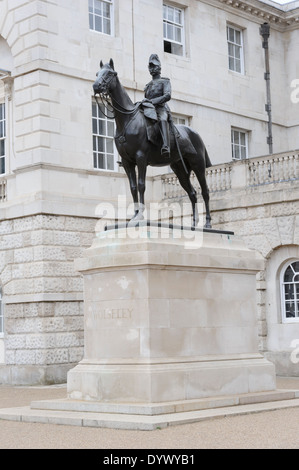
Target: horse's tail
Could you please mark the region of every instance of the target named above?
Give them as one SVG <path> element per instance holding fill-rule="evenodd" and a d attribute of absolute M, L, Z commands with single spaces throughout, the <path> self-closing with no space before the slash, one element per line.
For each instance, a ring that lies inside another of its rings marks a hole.
<path fill-rule="evenodd" d="M 205 162 L 206 168 L 208 168 L 212 166 L 212 163 L 211 163 L 206 147 L 205 149 Z"/>

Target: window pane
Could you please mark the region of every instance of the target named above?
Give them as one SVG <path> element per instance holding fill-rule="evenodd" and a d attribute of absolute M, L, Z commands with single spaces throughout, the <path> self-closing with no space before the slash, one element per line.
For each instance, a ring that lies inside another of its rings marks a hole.
<path fill-rule="evenodd" d="M 228 28 L 228 39 L 230 42 L 234 42 L 234 30 L 232 28 Z"/>
<path fill-rule="evenodd" d="M 103 16 L 106 18 L 110 19 L 110 5 L 108 3 L 104 3 L 103 6 Z"/>
<path fill-rule="evenodd" d="M 110 21 L 109 19 L 105 19 L 104 17 L 103 24 L 103 31 L 104 33 L 109 35 L 111 34 Z"/>
<path fill-rule="evenodd" d="M 182 42 L 181 39 L 181 28 L 177 27 L 175 29 L 175 40 L 178 42 Z"/>
<path fill-rule="evenodd" d="M 235 58 L 240 60 L 241 55 L 241 51 L 240 47 L 236 46 L 234 46 L 234 56 Z"/>
<path fill-rule="evenodd" d="M 3 157 L 5 154 L 5 140 L 0 140 L 0 157 Z"/>
<path fill-rule="evenodd" d="M 177 9 L 175 11 L 175 22 L 179 24 L 182 24 L 181 15 L 181 11 Z"/>
<path fill-rule="evenodd" d="M 292 267 L 294 271 L 294 272 L 299 274 L 299 261 L 295 261 L 297 262 L 292 263 Z"/>
<path fill-rule="evenodd" d="M 167 16 L 168 21 L 174 22 L 174 10 L 173 8 L 168 6 L 168 18 Z"/>
<path fill-rule="evenodd" d="M 102 169 L 106 169 L 104 156 L 103 154 L 99 154 L 98 157 L 98 168 Z"/>
<path fill-rule="evenodd" d="M 98 134 L 97 119 L 92 119 L 92 128 L 93 134 Z"/>
<path fill-rule="evenodd" d="M 165 5 L 163 5 L 163 19 L 167 20 L 167 6 Z"/>
<path fill-rule="evenodd" d="M 104 120 L 100 119 L 98 121 L 98 134 L 101 135 L 106 135 L 106 124 Z"/>
<path fill-rule="evenodd" d="M 183 54 L 183 46 L 182 46 L 179 44 L 172 43 L 171 50 L 173 54 L 182 56 Z"/>
<path fill-rule="evenodd" d="M 240 151 L 239 146 L 234 145 L 234 155 L 236 159 L 240 159 Z"/>
<path fill-rule="evenodd" d="M 241 158 L 244 159 L 246 158 L 246 149 L 245 147 L 241 147 L 240 150 L 241 154 Z"/>
<path fill-rule="evenodd" d="M 105 148 L 104 147 L 104 143 L 105 139 L 102 137 L 98 137 L 97 140 L 97 150 L 101 152 L 104 152 Z"/>
<path fill-rule="evenodd" d="M 293 285 L 291 284 L 285 284 L 284 286 L 285 296 L 285 300 L 293 300 L 294 298 L 294 292 Z"/>
<path fill-rule="evenodd" d="M 285 303 L 286 311 L 286 316 L 287 318 L 291 318 L 295 317 L 295 304 L 294 302 L 290 302 L 286 301 Z"/>
<path fill-rule="evenodd" d="M 285 272 L 284 278 L 284 282 L 292 282 L 293 280 L 294 272 L 291 265 L 289 266 L 288 267 Z"/>
<path fill-rule="evenodd" d="M 167 39 L 172 40 L 174 40 L 174 26 L 170 24 L 167 24 Z"/>
<path fill-rule="evenodd" d="M 0 174 L 4 174 L 5 172 L 5 160 L 6 159 L 2 158 L 0 160 Z"/>
<path fill-rule="evenodd" d="M 113 155 L 108 155 L 107 158 L 107 169 L 110 170 L 114 170 L 114 159 Z"/>
<path fill-rule="evenodd" d="M 114 135 L 114 122 L 108 121 L 107 124 L 107 135 L 113 137 Z"/>
<path fill-rule="evenodd" d="M 235 43 L 240 45 L 241 43 L 241 32 L 237 30 L 235 30 Z"/>
<path fill-rule="evenodd" d="M 95 26 L 95 30 L 99 32 L 102 32 L 102 18 L 98 16 L 95 16 L 94 18 Z"/>
<path fill-rule="evenodd" d="M 106 149 L 107 153 L 108 153 L 112 154 L 114 149 L 113 142 L 114 141 L 110 139 L 106 139 Z"/>
<path fill-rule="evenodd" d="M 96 151 L 97 151 L 97 137 L 95 136 L 93 136 L 93 150 Z"/>
<path fill-rule="evenodd" d="M 94 2 L 94 13 L 97 15 L 101 16 L 103 12 L 103 6 L 102 1 L 96 0 Z"/>

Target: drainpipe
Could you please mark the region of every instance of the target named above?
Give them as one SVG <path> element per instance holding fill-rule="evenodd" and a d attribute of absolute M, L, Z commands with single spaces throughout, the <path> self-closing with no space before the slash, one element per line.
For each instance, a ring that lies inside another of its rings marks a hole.
<path fill-rule="evenodd" d="M 273 148 L 272 125 L 271 101 L 270 84 L 270 73 L 269 54 L 269 50 L 268 41 L 270 34 L 270 25 L 267 23 L 263 23 L 260 28 L 260 34 L 263 38 L 262 46 L 265 51 L 265 67 L 266 71 L 264 74 L 264 78 L 266 82 L 267 102 L 265 106 L 265 109 L 268 115 L 268 133 L 267 142 L 269 146 L 269 154 L 273 154 Z"/>

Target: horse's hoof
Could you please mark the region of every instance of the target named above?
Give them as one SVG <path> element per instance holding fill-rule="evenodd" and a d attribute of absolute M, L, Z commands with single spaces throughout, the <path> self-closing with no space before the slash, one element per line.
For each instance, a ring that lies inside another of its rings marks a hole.
<path fill-rule="evenodd" d="M 136 222 L 138 222 L 144 220 L 144 216 L 142 214 L 136 213 L 138 214 L 135 214 L 132 218 L 129 223 L 131 224 L 132 222 L 132 224 Z"/>

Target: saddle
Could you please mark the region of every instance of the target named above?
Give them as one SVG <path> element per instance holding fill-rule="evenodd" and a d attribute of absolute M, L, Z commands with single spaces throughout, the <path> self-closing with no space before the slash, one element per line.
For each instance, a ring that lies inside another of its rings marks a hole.
<path fill-rule="evenodd" d="M 171 152 L 175 149 L 176 145 L 179 145 L 182 156 L 186 154 L 191 154 L 196 155 L 197 153 L 194 147 L 187 134 L 185 127 L 178 127 L 173 123 L 170 110 L 167 105 L 168 115 L 168 120 L 170 132 L 170 142 Z M 161 136 L 158 123 L 158 119 L 155 107 L 152 103 L 146 102 L 141 102 L 139 106 L 140 111 L 144 114 L 144 120 L 148 139 L 152 144 L 157 145 L 161 145 Z"/>

